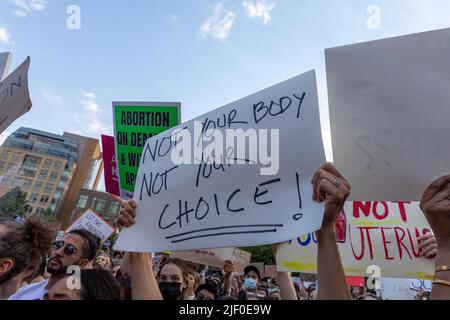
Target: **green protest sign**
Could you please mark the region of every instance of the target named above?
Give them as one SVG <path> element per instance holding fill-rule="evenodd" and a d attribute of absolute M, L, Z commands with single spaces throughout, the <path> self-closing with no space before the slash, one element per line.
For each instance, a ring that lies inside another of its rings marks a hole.
<path fill-rule="evenodd" d="M 119 172 L 120 194 L 123 199 L 130 199 L 133 197 L 134 189 L 142 151 L 148 139 L 180 124 L 180 115 L 181 103 L 153 102 L 113 102 L 113 108 L 114 130 L 116 153 L 117 164 Z"/>

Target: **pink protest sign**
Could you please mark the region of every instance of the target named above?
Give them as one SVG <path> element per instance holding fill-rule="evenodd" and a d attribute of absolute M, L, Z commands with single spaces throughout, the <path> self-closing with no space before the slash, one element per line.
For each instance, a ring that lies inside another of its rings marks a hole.
<path fill-rule="evenodd" d="M 115 148 L 114 137 L 110 136 L 102 135 L 103 158 L 104 164 L 104 178 L 106 190 L 107 192 L 115 195 L 120 196 L 119 185 L 118 170 L 116 161 L 115 156 Z"/>

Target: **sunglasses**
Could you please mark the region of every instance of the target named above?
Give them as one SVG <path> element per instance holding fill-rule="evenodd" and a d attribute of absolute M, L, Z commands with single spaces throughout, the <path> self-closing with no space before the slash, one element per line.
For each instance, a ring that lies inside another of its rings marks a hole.
<path fill-rule="evenodd" d="M 55 241 L 52 246 L 54 250 L 58 250 L 64 247 L 64 255 L 70 256 L 71 255 L 75 254 L 78 250 L 75 246 L 69 243 L 65 245 L 64 241 Z"/>

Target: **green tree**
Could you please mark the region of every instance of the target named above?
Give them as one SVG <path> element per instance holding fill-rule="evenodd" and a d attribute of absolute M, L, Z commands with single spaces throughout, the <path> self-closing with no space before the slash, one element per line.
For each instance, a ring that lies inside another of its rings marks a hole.
<path fill-rule="evenodd" d="M 57 221 L 58 220 L 54 217 L 53 210 L 51 208 L 47 208 L 45 211 L 41 211 L 41 214 L 40 212 L 39 216 L 44 222 L 48 223 Z"/>
<path fill-rule="evenodd" d="M 115 244 L 118 238 L 119 233 L 114 232 L 108 239 L 109 243 L 110 241 L 110 247 L 112 251 L 113 249 Z"/>
<path fill-rule="evenodd" d="M 28 206 L 26 199 L 26 193 L 20 191 L 20 187 L 18 187 L 11 190 L 4 195 L 0 200 L 0 215 L 9 217 L 20 216 L 25 216 Z"/>
<path fill-rule="evenodd" d="M 242 248 L 242 249 L 251 253 L 252 253 L 252 262 L 263 262 L 267 265 L 274 265 L 275 263 L 275 259 L 273 254 L 272 247 L 271 245 L 266 245 L 264 246 L 259 246 Z"/>

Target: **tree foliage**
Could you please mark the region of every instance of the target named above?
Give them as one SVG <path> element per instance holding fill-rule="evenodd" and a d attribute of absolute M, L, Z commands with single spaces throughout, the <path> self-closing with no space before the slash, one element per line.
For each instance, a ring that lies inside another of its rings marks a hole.
<path fill-rule="evenodd" d="M 22 218 L 26 214 L 28 206 L 26 199 L 26 193 L 20 191 L 20 188 L 14 188 L 5 194 L 0 200 L 0 215 L 10 217 L 21 216 Z"/>
<path fill-rule="evenodd" d="M 266 245 L 264 246 L 259 246 L 242 248 L 242 249 L 251 253 L 252 253 L 252 262 L 263 262 L 267 265 L 274 265 L 275 263 L 275 259 L 271 245 Z"/>

